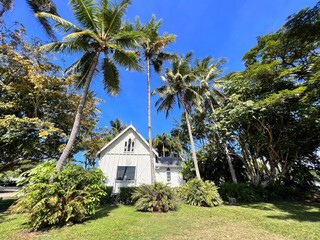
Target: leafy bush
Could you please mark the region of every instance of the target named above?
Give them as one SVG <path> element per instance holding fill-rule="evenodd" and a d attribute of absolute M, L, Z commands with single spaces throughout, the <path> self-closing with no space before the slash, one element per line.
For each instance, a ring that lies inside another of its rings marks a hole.
<path fill-rule="evenodd" d="M 178 201 L 176 196 L 173 190 L 168 186 L 157 182 L 153 185 L 145 185 L 138 187 L 132 196 L 132 198 L 136 201 L 135 205 L 135 209 L 139 211 L 150 212 L 164 212 L 173 211 L 177 210 L 178 206 Z"/>
<path fill-rule="evenodd" d="M 128 205 L 132 205 L 136 202 L 135 201 L 132 197 L 133 193 L 136 191 L 137 187 L 121 187 L 120 190 L 120 192 L 117 197 L 117 202 L 118 202 L 122 204 Z"/>
<path fill-rule="evenodd" d="M 178 199 L 183 200 L 183 186 L 176 186 L 178 187 L 174 187 L 172 188 L 174 192 Z"/>
<path fill-rule="evenodd" d="M 113 187 L 111 186 L 104 186 L 103 188 L 106 194 L 105 196 L 101 197 L 100 204 L 102 205 L 106 205 L 112 203 L 112 193 Z"/>
<path fill-rule="evenodd" d="M 182 187 L 182 194 L 183 199 L 186 203 L 191 205 L 198 206 L 210 207 L 217 206 L 222 204 L 222 201 L 218 192 L 217 188 L 213 182 L 209 181 L 203 181 L 199 179 L 193 179 L 189 181 Z"/>
<path fill-rule="evenodd" d="M 24 175 L 23 186 L 22 190 L 23 196 L 12 209 L 15 212 L 27 212 L 30 226 L 34 230 L 41 228 L 53 226 L 61 226 L 70 223 L 74 223 L 83 221 L 91 215 L 95 213 L 96 206 L 100 203 L 100 198 L 105 195 L 103 184 L 104 177 L 100 170 L 85 170 L 80 166 L 73 164 L 67 164 L 60 173 L 56 171 L 54 162 L 52 161 L 40 165 L 29 171 Z"/>
<path fill-rule="evenodd" d="M 250 185 L 245 183 L 237 183 L 237 184 L 228 182 L 230 183 L 224 183 L 224 184 L 220 186 L 219 192 L 221 196 L 224 201 L 228 201 L 228 197 L 237 198 L 235 199 L 239 202 L 251 202 L 258 201 L 262 200 L 260 195 L 253 186 Z"/>

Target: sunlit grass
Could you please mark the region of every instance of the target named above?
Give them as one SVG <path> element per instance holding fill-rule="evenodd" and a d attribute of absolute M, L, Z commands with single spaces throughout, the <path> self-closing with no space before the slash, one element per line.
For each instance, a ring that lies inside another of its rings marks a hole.
<path fill-rule="evenodd" d="M 0 204 L 0 239 L 68 239 L 72 240 L 91 239 L 97 240 L 102 239 L 216 239 L 320 239 L 320 218 L 319 205 L 306 205 L 295 203 L 267 203 L 249 204 L 237 206 L 224 206 L 213 208 L 203 208 L 184 205 L 177 212 L 163 213 L 145 213 L 135 212 L 132 206 L 110 206 L 99 209 L 94 218 L 84 223 L 53 230 L 37 233 L 29 233 L 25 224 L 27 219 L 22 215 L 13 215 L 3 212 L 8 206 L 9 202 Z"/>

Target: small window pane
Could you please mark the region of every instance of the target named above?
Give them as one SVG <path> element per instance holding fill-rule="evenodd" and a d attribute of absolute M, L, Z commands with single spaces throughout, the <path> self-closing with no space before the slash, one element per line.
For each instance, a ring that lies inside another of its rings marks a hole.
<path fill-rule="evenodd" d="M 130 152 L 131 146 L 131 139 L 129 137 L 128 144 L 128 152 Z"/>
<path fill-rule="evenodd" d="M 124 151 L 127 151 L 127 141 L 125 142 Z"/>
<path fill-rule="evenodd" d="M 167 168 L 167 181 L 170 182 L 171 180 L 171 172 L 170 168 Z"/>
<path fill-rule="evenodd" d="M 135 176 L 135 167 L 123 166 L 118 166 L 117 176 L 117 180 L 134 180 Z"/>
<path fill-rule="evenodd" d="M 132 141 L 131 148 L 132 148 L 131 150 L 133 153 L 134 149 L 134 141 Z"/>

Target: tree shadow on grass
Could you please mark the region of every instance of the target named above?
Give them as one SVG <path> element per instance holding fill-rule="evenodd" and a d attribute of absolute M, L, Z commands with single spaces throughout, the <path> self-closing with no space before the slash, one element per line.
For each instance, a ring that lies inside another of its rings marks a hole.
<path fill-rule="evenodd" d="M 111 212 L 120 206 L 116 205 L 107 205 L 105 206 L 101 206 L 99 207 L 94 215 L 90 217 L 89 221 L 91 220 L 95 220 L 101 218 L 109 216 L 110 212 Z"/>
<path fill-rule="evenodd" d="M 275 207 L 271 207 L 271 206 L 264 205 L 260 202 L 256 202 L 258 203 L 237 203 L 237 205 L 242 207 L 254 209 L 265 211 L 274 211 L 275 209 Z"/>
<path fill-rule="evenodd" d="M 14 204 L 17 199 L 14 199 L 10 198 L 8 199 L 1 199 L 0 202 L 0 222 L 1 224 L 4 220 L 5 221 L 6 216 L 10 213 L 8 212 L 7 211 L 12 204 Z"/>
<path fill-rule="evenodd" d="M 267 210 L 272 211 L 276 209 L 287 213 L 287 215 L 281 215 L 275 216 L 277 215 L 266 216 L 269 218 L 281 220 L 296 220 L 302 222 L 320 222 L 320 204 L 318 203 L 308 203 L 300 202 L 302 203 L 288 202 L 273 202 L 271 207 L 266 206 L 262 204 L 243 204 L 242 207 L 246 207 L 250 208 L 259 209 L 265 211 Z"/>
<path fill-rule="evenodd" d="M 17 199 L 14 199 L 10 198 L 8 199 L 4 199 L 0 200 L 0 214 L 1 214 L 7 211 L 9 208 Z"/>

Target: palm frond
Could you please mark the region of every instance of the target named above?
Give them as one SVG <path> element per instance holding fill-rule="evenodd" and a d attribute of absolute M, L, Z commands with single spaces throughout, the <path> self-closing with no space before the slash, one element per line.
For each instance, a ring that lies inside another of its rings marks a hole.
<path fill-rule="evenodd" d="M 74 32 L 68 35 L 63 38 L 63 41 L 68 41 L 76 39 L 79 39 L 83 37 L 88 37 L 94 39 L 94 40 L 102 45 L 104 44 L 102 40 L 96 34 L 90 30 L 82 30 L 84 31 Z"/>
<path fill-rule="evenodd" d="M 77 84 L 79 84 L 75 87 L 78 89 L 81 89 L 84 85 L 90 69 L 93 62 L 93 58 L 95 57 L 96 53 L 94 52 L 85 52 L 80 59 L 70 66 L 66 71 L 66 73 L 72 73 L 76 75 L 77 77 Z"/>
<path fill-rule="evenodd" d="M 97 34 L 99 34 L 97 26 L 97 21 L 96 17 L 99 10 L 99 6 L 97 5 L 95 0 L 72 0 L 70 1 L 71 7 L 78 22 L 82 24 L 82 26 L 93 31 Z"/>
<path fill-rule="evenodd" d="M 131 3 L 131 0 L 123 0 L 118 4 L 113 5 L 111 8 L 103 8 L 103 20 L 105 28 L 104 31 L 104 35 L 106 36 L 109 34 L 113 34 L 117 33 L 120 30 L 122 22 L 122 17 L 123 17 L 126 10 Z"/>
<path fill-rule="evenodd" d="M 134 70 L 139 71 L 142 69 L 140 65 L 139 64 L 139 57 L 138 53 L 134 51 L 124 50 L 115 50 L 113 55 L 115 62 L 121 66 L 126 67 L 130 70 Z"/>
<path fill-rule="evenodd" d="M 157 58 L 153 58 L 151 61 L 155 71 L 158 73 L 162 72 L 161 71 L 162 66 L 165 61 L 173 61 L 177 60 L 177 55 L 172 53 L 165 52 L 161 52 L 155 57 Z"/>
<path fill-rule="evenodd" d="M 43 45 L 44 46 L 39 47 L 39 50 L 49 52 L 65 52 L 70 54 L 73 53 L 77 53 L 85 51 L 89 50 L 88 49 L 88 47 L 82 42 L 73 41 L 69 42 L 55 42 Z"/>
<path fill-rule="evenodd" d="M 75 62 L 65 70 L 65 74 L 69 75 L 70 74 L 74 74 L 79 75 L 79 73 L 83 73 L 83 69 L 89 66 L 90 65 L 88 65 L 94 56 L 94 52 L 85 52 L 82 57 Z"/>
<path fill-rule="evenodd" d="M 140 31 L 131 31 L 123 30 L 114 35 L 113 34 L 113 38 L 116 43 L 117 44 L 122 47 L 128 48 L 132 48 L 136 47 L 137 43 L 137 41 L 142 41 L 146 39 L 146 37 L 144 33 Z"/>
<path fill-rule="evenodd" d="M 120 82 L 119 73 L 116 66 L 115 65 L 112 61 L 112 60 L 108 58 L 104 58 L 103 61 L 102 66 L 104 78 L 103 79 L 104 88 L 106 92 L 112 96 L 113 96 L 117 95 L 120 91 Z"/>
<path fill-rule="evenodd" d="M 33 12 L 35 14 L 39 12 L 44 12 L 59 16 L 55 5 L 53 1 L 51 0 L 27 0 L 27 3 L 29 7 Z M 47 18 L 38 18 L 38 20 L 42 26 L 48 36 L 52 39 L 56 39 L 53 29 L 50 24 Z"/>
<path fill-rule="evenodd" d="M 81 29 L 72 23 L 54 14 L 45 12 L 38 12 L 34 15 L 40 19 L 47 19 L 47 18 L 54 21 L 55 23 L 54 27 L 64 32 L 77 31 L 81 31 Z"/>
<path fill-rule="evenodd" d="M 157 112 L 164 111 L 165 113 L 166 119 L 169 115 L 170 110 L 172 110 L 174 106 L 176 101 L 175 98 L 177 98 L 173 95 L 169 94 L 161 97 L 157 100 L 155 105 L 158 106 L 157 111 Z"/>

